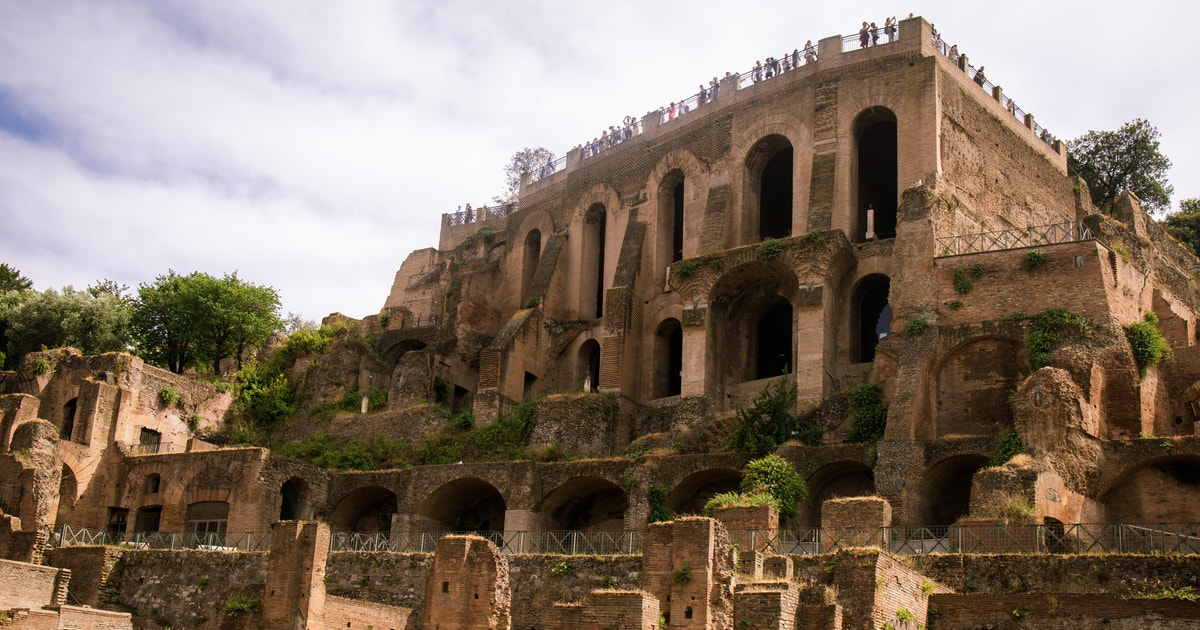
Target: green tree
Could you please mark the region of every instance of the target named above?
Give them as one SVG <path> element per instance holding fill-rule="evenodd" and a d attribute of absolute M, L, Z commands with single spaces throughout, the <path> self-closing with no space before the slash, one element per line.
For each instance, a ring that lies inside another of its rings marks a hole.
<path fill-rule="evenodd" d="M 6 263 L 0 263 L 0 293 L 8 291 L 22 291 L 31 289 L 32 285 L 32 281 L 22 275 L 16 268 L 11 266 Z"/>
<path fill-rule="evenodd" d="M 1091 131 L 1067 143 L 1069 151 L 1068 164 L 1071 173 L 1079 175 L 1087 182 L 1093 203 L 1106 212 L 1118 195 L 1128 189 L 1138 196 L 1150 212 L 1161 212 L 1169 208 L 1173 187 L 1167 182 L 1166 175 L 1172 162 L 1159 151 L 1159 131 L 1146 120 L 1139 118 L 1125 124 L 1116 131 Z"/>
<path fill-rule="evenodd" d="M 1180 202 L 1180 210 L 1175 213 L 1168 215 L 1162 220 L 1166 231 L 1191 250 L 1195 254 L 1200 253 L 1200 198 L 1190 198 Z"/>
<path fill-rule="evenodd" d="M 29 291 L 10 291 L 0 295 L 0 325 L 4 330 L 5 353 L 11 364 L 17 363 L 24 354 L 45 348 L 74 347 L 87 354 L 127 350 L 130 342 L 130 325 L 131 311 L 128 302 L 120 297 L 105 293 L 94 295 L 89 291 L 77 291 L 69 286 L 59 291 L 49 289 L 43 292 Z"/>
<path fill-rule="evenodd" d="M 749 461 L 743 470 L 743 477 L 740 490 L 745 494 L 765 492 L 777 500 L 780 514 L 794 519 L 798 514 L 795 507 L 799 503 L 808 497 L 808 489 L 803 479 L 791 462 L 775 454 L 771 454 L 759 459 Z"/>
<path fill-rule="evenodd" d="M 219 279 L 206 273 L 194 272 L 184 277 L 170 270 L 167 275 L 158 277 L 153 284 L 140 286 L 133 304 L 133 332 L 140 352 L 145 358 L 178 373 L 200 362 L 210 362 L 214 373 L 220 374 L 219 363 L 223 357 L 236 356 L 240 366 L 245 350 L 265 341 L 272 332 L 281 328 L 279 296 L 274 289 L 243 282 L 234 272 Z"/>
<path fill-rule="evenodd" d="M 555 159 L 554 153 L 542 147 L 527 147 L 514 153 L 509 162 L 504 169 L 506 185 L 505 198 L 510 198 L 518 195 L 519 191 L 521 178 L 524 173 L 537 173 L 548 163 Z M 498 202 L 504 199 L 497 199 Z"/>

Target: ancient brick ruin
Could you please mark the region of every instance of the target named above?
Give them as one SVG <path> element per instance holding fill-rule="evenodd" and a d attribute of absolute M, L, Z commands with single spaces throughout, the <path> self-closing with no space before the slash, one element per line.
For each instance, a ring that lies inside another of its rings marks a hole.
<path fill-rule="evenodd" d="M 257 448 L 231 448 L 202 438 L 226 429 L 231 416 L 228 388 L 169 373 L 123 353 L 86 357 L 68 348 L 35 353 L 0 381 L 0 581 L 28 585 L 0 603 L 20 627 L 50 627 L 36 615 L 79 616 L 76 627 L 451 629 L 766 628 L 1197 627 L 1200 611 L 1188 603 L 1122 595 L 1181 592 L 1200 574 L 1200 350 L 1196 349 L 1200 261 L 1163 231 L 1126 192 L 1106 214 L 1093 207 L 1083 181 L 1067 175 L 1065 147 L 1045 134 L 1031 115 L 1016 115 L 1001 88 L 976 84 L 967 58 L 950 59 L 927 21 L 901 20 L 897 41 L 861 49 L 835 36 L 820 41 L 813 60 L 767 80 L 724 79 L 718 96 L 671 117 L 655 111 L 630 126 L 630 136 L 600 152 L 575 148 L 548 172 L 522 182 L 519 204 L 443 216 L 439 246 L 411 253 L 400 267 L 381 314 L 348 323 L 377 339 L 377 354 L 301 357 L 288 377 L 320 401 L 375 387 L 388 390 L 386 410 L 331 418 L 321 430 L 420 442 L 446 425 L 432 400 L 485 426 L 532 402 L 531 445 L 577 455 L 566 461 L 471 462 L 364 472 L 335 472 Z M 737 489 L 750 455 L 712 445 L 738 408 L 781 379 L 798 388 L 797 412 L 820 433 L 821 447 L 789 441 L 774 451 L 795 465 L 811 491 L 792 520 L 760 507 L 697 516 L 713 494 Z M 863 383 L 879 385 L 887 424 L 879 440 L 855 444 L 848 390 Z M 1149 315 L 1172 349 L 1169 361 L 1139 366 L 1122 328 Z M 1061 330 L 1048 346 L 1037 316 L 1049 311 L 1087 318 L 1086 330 Z M 1001 434 L 1020 436 L 1022 454 L 992 462 Z M 179 404 L 163 404 L 165 387 L 179 391 Z M 678 518 L 652 524 L 656 507 Z M 653 487 L 665 488 L 665 501 L 651 504 Z"/>

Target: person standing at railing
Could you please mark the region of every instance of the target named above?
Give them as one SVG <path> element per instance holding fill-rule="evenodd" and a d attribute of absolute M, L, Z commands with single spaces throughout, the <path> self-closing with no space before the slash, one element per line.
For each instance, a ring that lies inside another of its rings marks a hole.
<path fill-rule="evenodd" d="M 888 43 L 894 42 L 897 31 L 897 19 L 893 16 L 886 19 L 884 30 L 888 38 Z"/>
<path fill-rule="evenodd" d="M 717 77 L 714 76 L 710 83 L 710 100 L 715 100 L 718 98 L 720 87 L 720 83 Z"/>
<path fill-rule="evenodd" d="M 756 60 L 756 63 L 752 70 L 751 78 L 753 83 L 757 83 L 762 80 L 763 70 L 761 60 Z"/>
<path fill-rule="evenodd" d="M 472 223 L 474 219 L 473 218 L 473 212 L 471 204 L 467 203 L 465 207 L 465 223 Z"/>
<path fill-rule="evenodd" d="M 872 41 L 872 45 L 877 46 L 880 34 L 880 31 L 874 22 L 870 22 L 870 29 Z"/>
<path fill-rule="evenodd" d="M 982 89 L 987 79 L 984 72 L 985 68 L 981 65 L 976 71 L 973 81 L 978 84 Z"/>
<path fill-rule="evenodd" d="M 864 21 L 860 30 L 859 34 L 860 48 L 867 48 L 870 44 L 870 28 L 869 23 Z"/>
<path fill-rule="evenodd" d="M 957 64 L 959 61 L 960 55 L 956 45 L 952 45 L 949 50 L 947 54 L 948 57 L 953 63 Z"/>
<path fill-rule="evenodd" d="M 799 68 L 801 64 L 801 59 L 799 49 L 795 49 L 791 55 L 791 63 L 794 68 Z"/>
<path fill-rule="evenodd" d="M 817 55 L 816 50 L 811 40 L 807 40 L 805 46 L 804 56 L 806 64 L 815 63 L 817 60 Z"/>
<path fill-rule="evenodd" d="M 708 94 L 705 86 L 701 83 L 699 86 L 699 90 L 697 94 L 697 106 L 702 106 L 706 102 Z"/>

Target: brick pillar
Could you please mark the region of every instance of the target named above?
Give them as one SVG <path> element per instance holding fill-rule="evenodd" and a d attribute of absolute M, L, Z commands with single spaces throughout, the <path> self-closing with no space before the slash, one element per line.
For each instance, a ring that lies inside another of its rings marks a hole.
<path fill-rule="evenodd" d="M 511 602 L 508 560 L 489 540 L 476 536 L 447 536 L 438 540 L 433 562 L 426 584 L 422 630 L 508 630 L 511 626 L 510 610 Z"/>
<path fill-rule="evenodd" d="M 325 584 L 325 572 L 330 543 L 330 532 L 328 524 L 310 521 L 280 521 L 273 524 L 273 537 L 268 559 L 262 618 L 264 627 L 300 630 L 324 630 Z"/>
<path fill-rule="evenodd" d="M 71 569 L 59 569 L 55 577 L 53 593 L 51 604 L 52 607 L 60 607 L 66 604 L 71 576 Z"/>
<path fill-rule="evenodd" d="M 657 598 L 669 627 L 693 630 L 733 627 L 733 605 L 729 587 L 733 573 L 733 547 L 723 526 L 713 519 L 698 517 L 685 517 L 674 521 L 648 525 L 644 537 L 642 587 Z"/>
<path fill-rule="evenodd" d="M 890 527 L 892 519 L 892 511 L 890 503 L 882 497 L 851 497 L 847 498 L 825 500 L 822 505 L 822 551 L 826 554 L 841 548 L 858 547 L 873 547 L 888 548 L 884 527 Z"/>

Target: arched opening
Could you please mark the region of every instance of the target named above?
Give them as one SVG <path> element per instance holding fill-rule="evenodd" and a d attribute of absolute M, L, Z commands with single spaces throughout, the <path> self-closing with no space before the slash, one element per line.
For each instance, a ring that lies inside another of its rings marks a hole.
<path fill-rule="evenodd" d="M 657 217 L 656 244 L 657 276 L 663 282 L 666 278 L 666 271 L 670 264 L 683 259 L 684 219 L 684 174 L 677 169 L 668 173 L 660 183 L 657 198 Z"/>
<path fill-rule="evenodd" d="M 279 520 L 299 520 L 307 517 L 308 489 L 307 485 L 302 479 L 294 477 L 284 483 L 280 489 L 281 503 Z"/>
<path fill-rule="evenodd" d="M 70 467 L 63 463 L 61 470 L 61 477 L 59 491 L 59 500 L 56 518 L 56 525 L 62 525 L 66 523 L 73 509 L 77 499 L 78 488 L 78 484 L 76 476 Z"/>
<path fill-rule="evenodd" d="M 154 473 L 146 475 L 143 486 L 143 492 L 147 494 L 155 494 L 160 492 L 161 481 L 161 477 L 158 473 Z"/>
<path fill-rule="evenodd" d="M 67 440 L 73 439 L 74 429 L 78 402 L 78 398 L 72 398 L 63 406 L 62 423 L 62 427 L 60 433 L 60 439 Z"/>
<path fill-rule="evenodd" d="M 922 521 L 912 525 L 929 526 L 949 526 L 968 513 L 974 473 L 988 465 L 989 458 L 983 455 L 969 454 L 950 457 L 936 464 L 925 473 L 922 481 L 917 513 Z"/>
<path fill-rule="evenodd" d="M 791 304 L 781 297 L 775 297 L 765 306 L 762 314 L 759 318 L 755 328 L 756 379 L 771 378 L 792 371 L 793 323 L 793 310 Z"/>
<path fill-rule="evenodd" d="M 707 354 L 712 374 L 718 374 L 725 384 L 733 384 L 778 376 L 785 372 L 793 372 L 794 342 L 793 306 L 789 297 L 793 297 L 798 284 L 795 274 L 784 265 L 775 263 L 754 263 L 741 266 L 725 273 L 713 288 L 709 298 L 713 325 Z"/>
<path fill-rule="evenodd" d="M 388 489 L 377 486 L 365 486 L 354 490 L 343 498 L 336 504 L 329 517 L 330 528 L 334 531 L 349 532 L 390 532 L 393 515 L 397 512 L 397 502 L 396 495 Z"/>
<path fill-rule="evenodd" d="M 856 197 L 857 223 L 856 240 L 860 242 L 872 238 L 886 239 L 895 237 L 898 194 L 897 123 L 895 114 L 885 107 L 872 107 L 859 114 L 854 124 L 857 176 Z M 868 235 L 867 209 L 874 210 L 873 235 Z"/>
<path fill-rule="evenodd" d="M 604 479 L 591 477 L 576 477 L 564 482 L 544 498 L 539 511 L 547 520 L 547 528 L 553 530 L 600 531 L 622 531 L 624 527 L 624 516 L 629 502 L 624 490 L 612 482 Z"/>
<path fill-rule="evenodd" d="M 793 187 L 793 148 L 786 138 L 779 135 L 771 135 L 759 141 L 747 156 L 746 168 L 747 180 L 750 184 L 748 208 L 757 224 L 747 231 L 748 234 L 756 234 L 758 239 L 783 238 L 791 235 L 792 229 Z"/>
<path fill-rule="evenodd" d="M 589 208 L 584 218 L 582 250 L 582 265 L 580 277 L 581 304 L 580 318 L 603 318 L 605 280 L 606 215 L 605 205 L 597 203 Z"/>
<path fill-rule="evenodd" d="M 422 502 L 417 511 L 422 521 L 422 530 L 430 532 L 482 532 L 503 531 L 506 506 L 504 498 L 494 486 L 478 478 L 464 478 L 446 483 L 433 492 Z"/>
<path fill-rule="evenodd" d="M 208 544 L 223 545 L 222 541 L 227 528 L 229 503 L 221 501 L 207 501 L 190 504 L 187 510 L 186 532 L 195 535 L 200 544 Z"/>
<path fill-rule="evenodd" d="M 1107 521 L 1111 523 L 1189 523 L 1200 522 L 1200 457 L 1192 455 L 1157 458 L 1137 465 L 1122 475 L 1102 497 L 1101 501 L 1105 506 Z"/>
<path fill-rule="evenodd" d="M 889 334 L 892 316 L 889 300 L 890 280 L 886 275 L 872 274 L 862 279 L 855 290 L 852 302 L 852 319 L 854 327 L 854 334 L 851 345 L 852 357 L 855 363 L 873 362 L 877 343 Z"/>
<path fill-rule="evenodd" d="M 668 494 L 665 505 L 677 515 L 702 514 L 706 504 L 715 494 L 738 491 L 742 478 L 742 473 L 734 469 L 710 469 L 692 473 L 679 482 Z"/>
<path fill-rule="evenodd" d="M 1026 375 L 1027 369 L 1023 360 L 1024 344 L 1011 339 L 988 337 L 971 340 L 957 347 L 942 363 L 936 375 L 936 410 L 937 430 L 939 435 L 994 435 L 1013 425 L 1012 409 L 1008 401 Z"/>
<path fill-rule="evenodd" d="M 576 381 L 588 392 L 598 392 L 601 384 L 600 364 L 601 350 L 599 343 L 593 339 L 589 339 L 581 345 L 577 355 Z"/>
<path fill-rule="evenodd" d="M 397 365 L 403 356 L 409 352 L 424 350 L 428 346 L 425 342 L 414 339 L 404 339 L 390 346 L 385 349 L 381 348 L 381 353 L 384 359 L 388 364 L 393 366 Z"/>
<path fill-rule="evenodd" d="M 821 527 L 821 521 L 823 502 L 829 499 L 875 495 L 875 484 L 873 470 L 864 463 L 849 461 L 842 461 L 825 465 L 812 474 L 807 482 L 810 491 L 808 510 L 801 513 L 800 518 L 804 520 L 803 525 L 813 527 Z"/>
<path fill-rule="evenodd" d="M 683 339 L 681 323 L 676 319 L 670 318 L 660 324 L 655 334 L 654 357 L 654 398 L 661 398 L 677 396 L 681 393 L 682 367 L 682 345 Z"/>
<path fill-rule="evenodd" d="M 523 307 L 528 305 L 532 296 L 530 292 L 535 274 L 540 261 L 541 243 L 541 234 L 539 230 L 533 229 L 525 237 L 521 294 Z"/>

